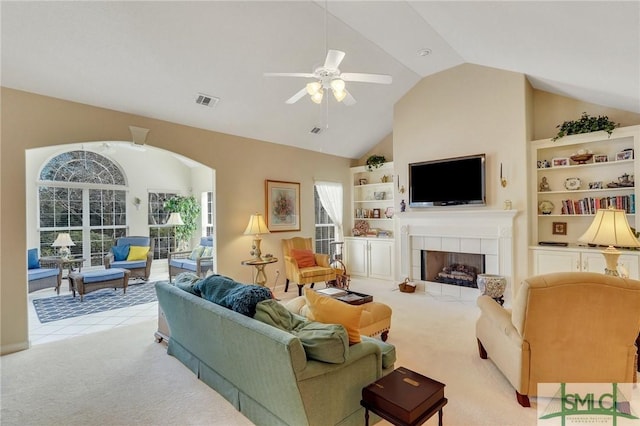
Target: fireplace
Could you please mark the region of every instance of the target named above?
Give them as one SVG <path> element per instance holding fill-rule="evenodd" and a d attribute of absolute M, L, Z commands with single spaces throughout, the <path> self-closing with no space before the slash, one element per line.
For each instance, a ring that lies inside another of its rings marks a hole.
<path fill-rule="evenodd" d="M 482 273 L 501 275 L 511 282 L 513 271 L 513 223 L 517 210 L 464 209 L 431 209 L 415 210 L 399 214 L 396 223 L 399 229 L 400 251 L 400 277 L 409 277 L 428 292 L 437 292 L 463 298 L 476 299 L 478 291 L 476 287 L 466 287 L 439 282 L 431 277 L 432 271 L 424 269 L 423 252 L 463 253 L 481 256 Z M 427 266 L 431 258 L 427 257 Z"/>
<path fill-rule="evenodd" d="M 421 280 L 455 285 L 463 287 L 477 288 L 477 275 L 485 272 L 485 258 L 484 254 L 470 253 L 446 252 L 431 250 L 421 250 Z"/>

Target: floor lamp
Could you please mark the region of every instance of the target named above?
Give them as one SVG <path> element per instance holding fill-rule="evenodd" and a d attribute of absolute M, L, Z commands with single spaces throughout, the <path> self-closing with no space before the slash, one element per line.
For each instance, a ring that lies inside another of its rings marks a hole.
<path fill-rule="evenodd" d="M 174 250 L 177 251 L 178 247 L 178 241 L 177 236 L 176 227 L 184 225 L 184 223 L 179 212 L 174 212 L 172 213 L 171 213 L 166 223 L 166 225 L 172 226 L 174 231 Z"/>
<path fill-rule="evenodd" d="M 601 251 L 605 258 L 606 262 L 605 275 L 619 276 L 617 268 L 617 262 L 621 252 L 615 247 L 640 247 L 640 242 L 635 236 L 628 223 L 625 210 L 609 208 L 598 210 L 592 223 L 585 233 L 577 240 L 594 245 L 608 246 L 605 250 Z"/>

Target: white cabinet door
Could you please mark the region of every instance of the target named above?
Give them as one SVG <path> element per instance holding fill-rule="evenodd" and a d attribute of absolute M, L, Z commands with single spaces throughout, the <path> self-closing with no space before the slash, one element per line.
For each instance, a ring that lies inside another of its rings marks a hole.
<path fill-rule="evenodd" d="M 367 240 L 354 238 L 345 238 L 345 262 L 348 274 L 355 276 L 367 276 L 367 271 L 368 267 L 367 260 L 367 246 L 368 248 Z"/>
<path fill-rule="evenodd" d="M 582 259 L 581 263 L 582 267 L 582 271 L 587 272 L 592 272 L 604 274 L 606 265 L 606 261 L 604 257 L 601 253 L 597 252 L 593 252 L 589 253 L 582 253 Z"/>
<path fill-rule="evenodd" d="M 624 269 L 629 274 L 629 278 L 640 280 L 640 270 L 639 265 L 640 261 L 640 257 L 631 255 L 621 255 L 618 261 L 618 267 L 619 273 L 622 273 Z"/>
<path fill-rule="evenodd" d="M 393 278 L 393 253 L 394 245 L 393 241 L 369 241 L 369 276 L 373 278 L 392 280 Z"/>
<path fill-rule="evenodd" d="M 581 270 L 580 253 L 568 251 L 555 251 L 535 250 L 533 254 L 534 258 L 534 267 L 535 275 L 538 275 L 557 272 L 575 272 Z"/>

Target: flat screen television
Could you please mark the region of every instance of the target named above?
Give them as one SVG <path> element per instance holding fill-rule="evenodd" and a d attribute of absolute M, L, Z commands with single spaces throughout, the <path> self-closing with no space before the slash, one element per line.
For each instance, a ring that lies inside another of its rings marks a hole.
<path fill-rule="evenodd" d="M 486 159 L 484 154 L 473 155 L 414 163 L 409 164 L 409 207 L 424 207 L 466 205 L 486 205 L 485 167 Z"/>

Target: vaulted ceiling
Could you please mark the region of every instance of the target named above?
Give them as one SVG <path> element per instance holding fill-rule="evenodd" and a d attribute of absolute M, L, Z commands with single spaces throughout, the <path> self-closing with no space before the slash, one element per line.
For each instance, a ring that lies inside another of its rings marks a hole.
<path fill-rule="evenodd" d="M 360 157 L 392 131 L 393 105 L 423 77 L 467 62 L 525 74 L 535 88 L 584 101 L 640 113 L 640 2 L 607 1 L 469 1 L 302 1 L 267 1 L 121 2 L 1 1 L 2 61 L 1 82 L 3 86 L 216 131 L 353 158 Z M 323 63 L 327 47 L 346 52 L 340 71 L 388 74 L 394 78 L 391 85 L 347 83 L 347 88 L 358 102 L 350 107 L 331 99 L 319 106 L 306 97 L 291 106 L 284 103 L 310 80 L 302 78 L 264 77 L 265 72 L 310 72 Z M 195 101 L 199 93 L 220 98 L 214 107 L 199 106 Z M 318 135 L 309 133 L 314 126 L 323 129 Z M 427 56 L 417 53 L 428 48 Z"/>

